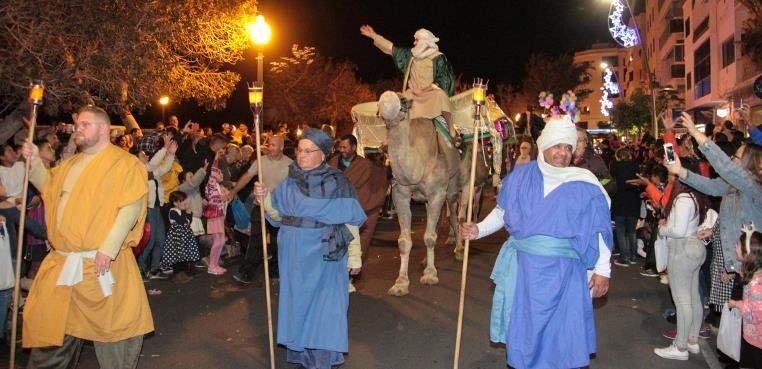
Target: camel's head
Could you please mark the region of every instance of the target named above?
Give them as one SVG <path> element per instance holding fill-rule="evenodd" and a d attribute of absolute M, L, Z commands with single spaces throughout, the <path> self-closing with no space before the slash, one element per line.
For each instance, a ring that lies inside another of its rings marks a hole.
<path fill-rule="evenodd" d="M 410 108 L 412 102 L 405 98 L 401 94 L 391 91 L 385 91 L 380 97 L 378 103 L 379 114 L 384 120 L 388 126 L 394 126 L 405 118 Z"/>

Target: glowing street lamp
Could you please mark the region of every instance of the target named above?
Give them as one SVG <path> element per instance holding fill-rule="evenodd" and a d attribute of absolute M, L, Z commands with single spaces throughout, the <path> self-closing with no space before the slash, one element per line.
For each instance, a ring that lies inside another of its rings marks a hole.
<path fill-rule="evenodd" d="M 262 47 L 268 43 L 269 43 L 272 34 L 271 29 L 265 20 L 263 15 L 259 14 L 255 19 L 255 21 L 246 25 L 246 29 L 252 41 L 257 47 L 257 82 L 262 83 L 263 79 L 263 58 Z"/>
<path fill-rule="evenodd" d="M 162 123 L 166 122 L 165 121 L 165 110 L 166 106 L 170 101 L 169 97 L 165 95 L 160 97 L 159 102 L 162 108 Z"/>

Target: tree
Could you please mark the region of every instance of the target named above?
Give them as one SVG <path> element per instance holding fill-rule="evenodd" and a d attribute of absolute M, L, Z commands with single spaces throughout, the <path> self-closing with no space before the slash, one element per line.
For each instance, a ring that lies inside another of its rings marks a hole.
<path fill-rule="evenodd" d="M 533 96 L 534 100 L 529 103 L 536 104 L 537 97 L 541 91 L 546 91 L 552 93 L 556 98 L 560 98 L 563 94 L 569 90 L 574 91 L 578 103 L 584 100 L 593 90 L 579 87 L 590 81 L 591 76 L 589 71 L 592 67 L 587 63 L 574 64 L 572 55 L 568 54 L 563 54 L 555 58 L 549 56 L 544 54 L 532 54 L 527 62 L 525 69 L 525 78 L 523 84 L 523 93 L 527 96 Z"/>
<path fill-rule="evenodd" d="M 743 31 L 741 39 L 744 53 L 750 55 L 752 60 L 758 68 L 762 69 L 762 0 L 740 0 L 741 3 L 749 9 L 751 17 L 747 20 L 743 26 Z"/>
<path fill-rule="evenodd" d="M 299 126 L 319 126 L 323 123 L 335 124 L 338 132 L 349 132 L 351 125 L 350 110 L 356 103 L 374 101 L 376 97 L 369 85 L 361 82 L 357 76 L 355 65 L 346 61 L 338 62 L 320 55 L 314 47 L 301 47 L 293 45 L 291 55 L 270 63 L 270 71 L 267 82 L 268 100 L 265 112 L 269 115 L 265 120 L 271 122 L 285 122 L 292 128 Z"/>
<path fill-rule="evenodd" d="M 256 16 L 257 8 L 254 0 L 166 0 L 144 1 L 54 0 L 29 0 L 25 1 L 8 1 L 0 3 L 0 63 L 0 114 L 14 110 L 0 127 L 0 142 L 4 141 L 21 127 L 27 87 L 31 79 L 42 79 L 46 85 L 44 108 L 49 114 L 56 114 L 60 107 L 90 101 L 113 112 L 120 113 L 132 109 L 143 110 L 152 104 L 160 95 L 167 94 L 176 101 L 192 99 L 208 109 L 222 108 L 241 76 L 225 69 L 243 59 L 243 52 L 250 44 L 244 26 Z"/>
<path fill-rule="evenodd" d="M 629 100 L 622 100 L 615 103 L 613 108 L 610 112 L 614 127 L 621 131 L 629 131 L 633 129 L 640 131 L 648 129 L 652 121 L 651 105 L 652 106 L 651 96 L 644 93 L 641 89 L 637 89 L 630 97 Z"/>

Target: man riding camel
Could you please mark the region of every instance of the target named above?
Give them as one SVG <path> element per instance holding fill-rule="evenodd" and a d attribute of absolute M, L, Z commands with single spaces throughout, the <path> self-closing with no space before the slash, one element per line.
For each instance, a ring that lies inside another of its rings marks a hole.
<path fill-rule="evenodd" d="M 372 39 L 375 46 L 385 53 L 392 56 L 397 67 L 404 75 L 402 91 L 404 97 L 413 101 L 410 113 L 410 119 L 419 118 L 424 118 L 436 120 L 443 120 L 447 127 L 449 135 L 456 146 L 460 144 L 460 137 L 453 124 L 449 97 L 454 94 L 454 78 L 452 66 L 443 53 L 439 51 L 437 43 L 439 39 L 431 32 L 423 28 L 418 30 L 414 35 L 414 48 L 405 48 L 399 47 L 375 32 L 370 25 L 363 25 L 360 29 L 361 34 Z"/>

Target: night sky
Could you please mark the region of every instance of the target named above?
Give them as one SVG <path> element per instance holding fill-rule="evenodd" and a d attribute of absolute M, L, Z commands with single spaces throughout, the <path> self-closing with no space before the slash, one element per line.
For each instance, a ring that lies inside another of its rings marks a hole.
<path fill-rule="evenodd" d="M 607 27 L 608 0 L 517 0 L 489 1 L 396 0 L 374 1 L 342 0 L 261 0 L 259 7 L 273 31 L 273 37 L 265 52 L 265 63 L 288 54 L 292 44 L 316 47 L 318 52 L 338 60 L 348 60 L 357 65 L 360 77 L 366 82 L 393 77 L 398 73 L 389 57 L 373 46 L 372 41 L 359 34 L 360 25 L 368 23 L 380 34 L 399 45 L 412 46 L 413 34 L 419 27 L 427 28 L 440 38 L 439 46 L 453 65 L 456 75 L 461 75 L 467 81 L 477 76 L 489 79 L 491 83 L 506 82 L 519 85 L 523 76 L 525 62 L 533 52 L 555 54 L 586 49 L 596 42 L 611 42 Z M 189 118 L 216 126 L 220 121 L 248 119 L 244 82 L 254 80 L 256 76 L 255 52 L 251 49 L 246 61 L 234 68 L 243 74 L 243 79 L 224 111 L 203 113 L 192 103 L 168 106 L 167 115 L 177 112 L 183 122 Z M 150 126 L 160 113 L 148 111 L 140 125 Z"/>

